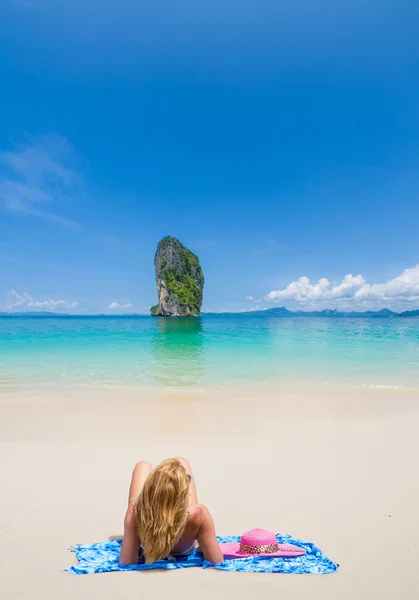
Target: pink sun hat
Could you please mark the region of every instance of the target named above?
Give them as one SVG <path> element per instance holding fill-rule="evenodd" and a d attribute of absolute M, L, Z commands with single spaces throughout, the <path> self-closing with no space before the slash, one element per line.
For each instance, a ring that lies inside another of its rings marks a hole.
<path fill-rule="evenodd" d="M 254 529 L 245 533 L 241 537 L 240 542 L 232 542 L 220 544 L 220 548 L 224 556 L 232 558 L 243 558 L 251 556 L 276 557 L 295 557 L 305 554 L 305 550 L 298 546 L 287 544 L 278 544 L 275 533 L 261 529 Z"/>

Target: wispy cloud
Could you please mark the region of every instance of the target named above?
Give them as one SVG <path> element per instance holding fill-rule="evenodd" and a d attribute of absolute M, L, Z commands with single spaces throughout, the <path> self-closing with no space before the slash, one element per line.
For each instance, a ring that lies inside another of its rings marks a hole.
<path fill-rule="evenodd" d="M 30 216 L 55 223 L 67 229 L 79 229 L 81 225 L 74 220 L 62 215 L 62 211 L 76 200 L 86 196 L 83 179 L 76 166 L 77 156 L 74 150 L 64 137 L 54 134 L 40 136 L 36 138 L 29 138 L 24 144 L 16 144 L 11 151 L 0 152 L 0 209 L 18 216 Z"/>
<path fill-rule="evenodd" d="M 300 304 L 313 305 L 331 305 L 335 304 L 356 305 L 386 305 L 390 306 L 408 304 L 414 302 L 419 302 L 419 264 L 414 267 L 404 270 L 400 275 L 383 283 L 368 283 L 362 275 L 354 276 L 350 274 L 346 275 L 339 284 L 333 286 L 327 278 L 321 278 L 317 283 L 313 283 L 305 276 L 296 281 L 291 282 L 286 288 L 271 291 L 265 297 L 265 301 L 274 302 L 295 301 Z"/>
<path fill-rule="evenodd" d="M 59 312 L 65 310 L 72 310 L 79 307 L 79 303 L 61 299 L 57 300 L 56 299 L 36 300 L 28 292 L 19 293 L 14 289 L 9 291 L 6 297 L 6 302 L 1 306 L 0 304 L 0 309 L 7 312 L 34 311 L 46 311 Z"/>
<path fill-rule="evenodd" d="M 109 306 L 108 309 L 113 310 L 126 310 L 134 307 L 134 305 L 133 303 L 121 304 L 116 302 L 112 302 Z"/>
<path fill-rule="evenodd" d="M 250 308 L 243 308 L 238 312 L 245 313 L 252 312 L 256 311 L 267 310 L 267 308 L 262 308 L 258 305 L 255 306 Z"/>

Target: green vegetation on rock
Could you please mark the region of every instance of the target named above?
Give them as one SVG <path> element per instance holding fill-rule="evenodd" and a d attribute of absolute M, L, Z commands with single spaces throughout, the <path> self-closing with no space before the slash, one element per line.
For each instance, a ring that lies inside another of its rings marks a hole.
<path fill-rule="evenodd" d="M 176 295 L 178 298 L 180 306 L 185 310 L 189 309 L 192 313 L 199 313 L 200 311 L 202 300 L 202 293 L 192 276 L 186 273 L 185 274 L 177 275 L 173 272 L 173 269 L 166 269 L 162 274 L 167 286 L 169 293 Z"/>
<path fill-rule="evenodd" d="M 159 304 L 151 308 L 151 315 L 171 315 L 175 314 L 180 316 L 199 315 L 202 303 L 204 279 L 203 273 L 197 256 L 188 249 L 175 238 L 168 236 L 161 240 L 158 246 L 155 259 L 156 276 L 159 298 Z"/>
<path fill-rule="evenodd" d="M 150 311 L 153 316 L 157 315 L 159 306 L 157 305 L 159 304 L 152 306 L 150 309 Z"/>

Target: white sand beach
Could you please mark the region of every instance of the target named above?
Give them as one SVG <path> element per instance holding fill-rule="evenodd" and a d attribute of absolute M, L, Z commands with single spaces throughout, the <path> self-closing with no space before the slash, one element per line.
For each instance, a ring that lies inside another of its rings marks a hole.
<path fill-rule="evenodd" d="M 25 390 L 4 385 L 0 397 L 2 419 L 0 423 L 1 463 L 1 596 L 8 599 L 62 600 L 113 599 L 143 597 L 189 599 L 276 597 L 319 600 L 379 599 L 416 600 L 419 595 L 419 546 L 417 541 L 419 496 L 419 391 L 385 390 L 281 389 L 277 393 L 239 392 L 196 393 L 170 392 L 158 394 L 141 390 L 82 387 Z M 187 456 L 194 468 L 200 502 L 209 506 L 219 534 L 236 535 L 258 526 L 314 542 L 341 567 L 333 575 L 299 575 L 232 573 L 200 568 L 166 572 L 128 572 L 77 576 L 59 571 L 76 561 L 67 548 L 76 543 L 90 543 L 122 535 L 129 479 L 135 462 L 142 459 L 156 463 L 174 454 Z"/>

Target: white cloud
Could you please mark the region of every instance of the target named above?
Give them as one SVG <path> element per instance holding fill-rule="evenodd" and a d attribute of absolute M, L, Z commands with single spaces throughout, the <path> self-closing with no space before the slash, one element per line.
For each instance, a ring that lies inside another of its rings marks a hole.
<path fill-rule="evenodd" d="M 338 285 L 332 285 L 328 279 L 322 278 L 316 283 L 311 283 L 307 277 L 302 277 L 297 281 L 291 282 L 286 288 L 272 291 L 266 295 L 265 300 L 269 302 L 278 302 L 292 300 L 302 304 L 320 304 L 329 305 L 335 303 L 351 305 L 350 304 L 384 304 L 389 305 L 410 303 L 419 301 L 419 264 L 414 267 L 407 269 L 397 277 L 384 283 L 368 284 L 362 275 L 354 276 L 350 274 L 346 275 Z"/>
<path fill-rule="evenodd" d="M 57 300 L 53 299 L 43 300 L 35 300 L 28 292 L 19 293 L 14 289 L 8 292 L 4 305 L 0 307 L 4 311 L 8 312 L 37 311 L 47 311 L 58 312 L 64 310 L 69 310 L 77 308 L 80 304 L 77 302 L 72 302 L 65 300 Z"/>
<path fill-rule="evenodd" d="M 113 310 L 124 310 L 129 309 L 134 307 L 134 303 L 120 304 L 116 302 L 112 302 L 109 306 L 108 309 Z"/>
<path fill-rule="evenodd" d="M 44 220 L 54 222 L 68 229 L 77 229 L 81 226 L 75 221 L 61 215 L 60 212 L 76 198 L 86 197 L 83 180 L 76 166 L 77 156 L 73 149 L 66 139 L 58 135 L 51 134 L 28 140 L 25 144 L 16 144 L 11 152 L 0 152 L 0 209 L 13 214 L 23 216 L 31 216 Z"/>

